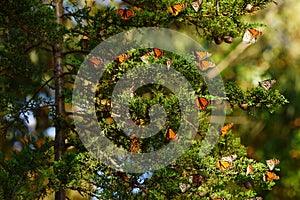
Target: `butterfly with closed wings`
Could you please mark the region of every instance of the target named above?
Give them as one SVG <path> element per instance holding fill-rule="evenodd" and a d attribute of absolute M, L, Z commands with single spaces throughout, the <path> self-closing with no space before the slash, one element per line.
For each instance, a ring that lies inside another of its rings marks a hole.
<path fill-rule="evenodd" d="M 192 8 L 196 11 L 194 12 L 198 12 L 203 2 L 203 0 L 197 0 L 193 2 L 191 2 L 191 3 Z"/>
<path fill-rule="evenodd" d="M 195 103 L 197 107 L 198 107 L 200 111 L 206 110 L 206 109 L 211 103 L 211 101 L 203 97 L 199 97 L 197 98 Z"/>
<path fill-rule="evenodd" d="M 254 174 L 253 168 L 251 164 L 248 164 L 247 167 L 246 175 L 247 177 L 250 173 L 250 175 Z"/>
<path fill-rule="evenodd" d="M 166 130 L 165 137 L 168 141 L 173 141 L 171 140 L 178 141 L 179 140 L 177 136 L 174 131 L 170 128 L 169 128 Z"/>
<path fill-rule="evenodd" d="M 253 28 L 249 28 L 248 30 L 247 28 L 243 36 L 243 42 L 247 44 L 253 44 L 257 42 L 258 35 L 259 36 L 263 35 L 262 34 L 262 32 L 258 30 Z"/>
<path fill-rule="evenodd" d="M 266 90 L 266 91 L 270 90 L 272 86 L 276 83 L 276 80 L 274 79 L 269 79 L 267 80 L 266 80 L 259 82 L 259 86 Z"/>
<path fill-rule="evenodd" d="M 267 162 L 266 163 L 270 170 L 272 171 L 275 167 L 275 166 L 279 164 L 281 162 L 277 159 L 273 158 L 265 161 Z"/>

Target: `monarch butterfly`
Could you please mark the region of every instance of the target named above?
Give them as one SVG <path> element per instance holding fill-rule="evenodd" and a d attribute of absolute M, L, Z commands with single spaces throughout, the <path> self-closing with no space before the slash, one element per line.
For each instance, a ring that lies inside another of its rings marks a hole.
<path fill-rule="evenodd" d="M 196 100 L 196 105 L 199 109 L 201 111 L 206 109 L 211 103 L 209 100 L 203 97 L 198 97 Z"/>
<path fill-rule="evenodd" d="M 231 154 L 231 155 L 224 157 L 221 158 L 221 161 L 233 162 L 237 157 L 237 155 L 235 154 Z"/>
<path fill-rule="evenodd" d="M 166 62 L 167 66 L 168 71 L 173 63 L 173 60 L 169 58 L 168 57 Z"/>
<path fill-rule="evenodd" d="M 179 183 L 179 187 L 182 193 L 186 192 L 187 190 L 191 188 L 191 185 L 186 183 Z"/>
<path fill-rule="evenodd" d="M 246 29 L 246 30 L 243 36 L 243 42 L 247 44 L 252 43 L 256 43 L 257 39 L 258 36 L 262 35 L 262 32 L 257 30 L 253 28 L 249 28 L 251 29 Z"/>
<path fill-rule="evenodd" d="M 179 140 L 174 131 L 170 128 L 169 127 L 166 131 L 166 133 L 165 138 L 170 141 L 173 140 L 178 141 Z"/>
<path fill-rule="evenodd" d="M 102 59 L 96 58 L 89 58 L 88 60 L 90 64 L 92 64 L 94 68 L 98 69 L 99 68 L 101 63 L 103 62 Z"/>
<path fill-rule="evenodd" d="M 169 6 L 168 9 L 169 12 L 172 13 L 173 16 L 177 16 L 179 13 L 180 12 L 186 8 L 188 6 L 185 4 L 176 4 L 178 5 Z"/>
<path fill-rule="evenodd" d="M 220 171 L 223 172 L 224 172 L 230 169 L 235 166 L 233 162 L 231 162 L 219 160 L 219 161 L 216 162 L 216 167 L 219 168 Z"/>
<path fill-rule="evenodd" d="M 253 168 L 251 164 L 248 164 L 246 174 L 247 177 L 250 173 L 250 175 L 254 174 Z"/>
<path fill-rule="evenodd" d="M 144 63 L 148 63 L 148 59 L 151 54 L 150 52 L 148 53 L 147 53 L 140 57 L 140 58 Z"/>
<path fill-rule="evenodd" d="M 157 48 L 153 48 L 154 56 L 157 58 L 159 58 L 163 56 L 164 54 L 165 53 L 161 50 Z"/>
<path fill-rule="evenodd" d="M 221 132 L 220 130 L 222 136 L 226 135 L 232 127 L 233 127 L 234 123 L 230 123 L 226 125 L 221 128 Z"/>
<path fill-rule="evenodd" d="M 121 18 L 123 20 L 128 20 L 132 17 L 135 16 L 135 12 L 129 9 L 118 9 L 116 10 L 116 14 L 118 14 Z"/>
<path fill-rule="evenodd" d="M 266 181 L 278 180 L 281 178 L 279 176 L 272 172 L 268 171 L 266 171 L 263 177 L 263 180 Z"/>
<path fill-rule="evenodd" d="M 276 81 L 275 79 L 270 79 L 266 80 L 259 82 L 259 86 L 268 91 L 269 90 L 271 89 L 272 85 L 273 85 L 277 82 Z"/>
<path fill-rule="evenodd" d="M 228 200 L 225 198 L 215 198 L 212 200 Z"/>
<path fill-rule="evenodd" d="M 270 170 L 272 171 L 275 167 L 275 166 L 279 164 L 281 162 L 277 159 L 273 158 L 265 161 L 267 162 L 266 163 Z"/>
<path fill-rule="evenodd" d="M 210 68 L 216 67 L 214 66 L 216 65 L 212 62 L 207 60 L 203 60 L 196 63 L 196 64 L 198 68 L 202 71 L 205 71 L 209 69 Z"/>
<path fill-rule="evenodd" d="M 200 8 L 200 7 L 202 4 L 203 0 L 197 0 L 193 2 L 191 2 L 191 4 L 192 6 L 196 13 L 197 12 L 198 12 Z"/>
<path fill-rule="evenodd" d="M 123 54 L 115 58 L 115 62 L 119 63 L 117 64 L 119 65 L 126 61 L 129 57 L 129 54 L 127 53 L 125 54 Z"/>
<path fill-rule="evenodd" d="M 205 51 L 193 51 L 194 55 L 198 61 L 204 60 L 205 59 L 211 56 L 212 54 Z"/>

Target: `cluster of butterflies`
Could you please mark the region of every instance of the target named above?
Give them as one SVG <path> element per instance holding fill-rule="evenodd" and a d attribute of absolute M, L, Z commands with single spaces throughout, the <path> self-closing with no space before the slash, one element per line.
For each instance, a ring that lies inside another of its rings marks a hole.
<path fill-rule="evenodd" d="M 176 134 L 171 128 L 167 128 L 165 134 L 165 139 L 169 141 L 179 141 L 179 139 Z M 223 136 L 225 136 L 233 126 L 235 124 L 233 123 L 229 123 L 221 127 L 220 131 L 220 135 Z"/>
<path fill-rule="evenodd" d="M 123 20 L 128 20 L 136 15 L 136 13 L 131 9 L 123 8 L 125 9 L 118 9 L 115 11 L 118 16 Z M 177 5 L 169 6 L 167 9 L 173 16 L 177 16 L 180 12 L 187 8 L 187 4 L 175 4 Z M 193 2 L 192 1 L 191 5 L 193 9 L 197 12 L 198 12 L 202 3 L 202 0 L 197 0 Z M 138 11 L 143 9 L 135 6 L 133 8 Z"/>
<path fill-rule="evenodd" d="M 92 57 L 88 59 L 89 64 L 95 68 L 98 69 L 100 68 L 100 64 L 104 62 L 103 61 L 101 58 Z M 115 62 L 119 65 L 126 61 L 129 57 L 130 57 L 128 53 L 127 53 L 120 55 L 115 58 L 114 61 Z"/>
<path fill-rule="evenodd" d="M 209 53 L 205 51 L 196 51 L 196 49 L 193 53 L 196 59 L 196 65 L 201 71 L 205 71 L 211 68 L 215 67 L 215 64 L 207 59 L 211 56 L 211 53 Z M 148 63 L 149 59 L 151 55 L 154 55 L 154 57 L 159 59 L 160 58 L 165 55 L 163 51 L 161 49 L 157 48 L 151 48 L 153 49 L 149 52 L 141 56 L 140 58 L 144 63 Z M 129 55 L 130 54 L 126 53 L 115 58 L 114 61 L 119 65 L 126 61 L 129 57 Z M 89 61 L 94 67 L 94 68 L 98 69 L 101 63 L 103 62 L 102 59 L 93 57 L 89 59 Z M 167 63 L 166 62 L 168 69 L 169 69 L 173 63 L 173 62 L 170 58 L 166 57 Z"/>
<path fill-rule="evenodd" d="M 234 167 L 235 166 L 234 161 L 237 157 L 237 155 L 235 154 L 231 154 L 231 155 L 224 157 L 217 161 L 215 165 L 221 172 L 224 172 Z M 271 172 L 275 167 L 275 166 L 279 164 L 281 162 L 277 159 L 273 158 L 265 161 L 270 171 L 266 171 L 264 175 L 263 176 L 263 180 L 266 181 L 279 180 L 279 176 L 277 175 L 273 172 Z M 248 164 L 247 167 L 246 172 L 246 176 L 254 174 L 253 166 L 250 164 Z"/>
<path fill-rule="evenodd" d="M 169 5 L 168 10 L 173 16 L 177 16 L 181 11 L 185 10 L 188 6 L 187 4 L 175 4 L 177 5 L 170 6 Z M 192 2 L 191 1 L 191 5 L 193 9 L 194 9 L 196 13 L 197 12 L 199 11 L 201 6 L 203 2 L 203 0 L 197 0 Z"/>
<path fill-rule="evenodd" d="M 269 171 L 266 171 L 263 177 L 263 180 L 266 181 L 278 180 L 281 178 L 273 172 L 272 172 L 276 165 L 277 165 L 281 162 L 277 159 L 273 158 L 272 159 L 266 160 L 266 163 L 269 169 Z"/>

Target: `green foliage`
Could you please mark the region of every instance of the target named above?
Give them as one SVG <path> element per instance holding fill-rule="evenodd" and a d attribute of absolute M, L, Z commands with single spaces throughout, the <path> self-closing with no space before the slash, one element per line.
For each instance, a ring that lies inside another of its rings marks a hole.
<path fill-rule="evenodd" d="M 273 90 L 267 91 L 260 87 L 256 87 L 251 89 L 252 90 L 242 91 L 234 82 L 230 82 L 225 85 L 226 91 L 226 96 L 228 99 L 228 101 L 232 107 L 236 106 L 243 107 L 241 108 L 249 111 L 249 113 L 256 109 L 261 108 L 265 109 L 271 113 L 272 113 L 280 108 L 285 104 L 290 102 L 277 90 Z"/>
<path fill-rule="evenodd" d="M 53 175 L 53 171 L 49 168 L 48 163 L 53 155 L 51 150 L 49 148 L 51 143 L 48 141 L 41 148 L 37 148 L 37 146 L 25 146 L 21 152 L 14 152 L 7 161 L 4 156 L 0 151 L 0 179 L 1 183 L 6 183 L 1 185 L 0 190 L 0 194 L 2 195 L 2 199 L 12 199 L 16 197 L 19 199 L 36 199 L 44 197 L 47 193 L 48 186 L 47 183 L 47 179 Z"/>
<path fill-rule="evenodd" d="M 29 110 L 38 115 L 39 105 L 48 105 L 50 101 L 38 97 L 40 92 L 51 93 L 48 88 L 53 89 L 52 50 L 54 44 L 63 40 L 63 50 L 62 55 L 65 72 L 63 76 L 65 82 L 63 94 L 66 98 L 66 103 L 70 104 L 74 78 L 84 58 L 98 43 L 115 34 L 136 27 L 162 27 L 191 26 L 195 28 L 199 37 L 209 41 L 227 36 L 237 38 L 242 36 L 245 28 L 260 26 L 263 24 L 246 22 L 242 17 L 249 14 L 245 8 L 249 2 L 257 11 L 264 8 L 273 0 L 259 1 L 235 1 L 231 0 L 215 1 L 210 0 L 204 1 L 199 12 L 195 12 L 190 5 L 191 1 L 126 1 L 126 6 L 133 9 L 136 15 L 128 20 L 121 20 L 113 7 L 100 7 L 94 12 L 88 5 L 80 6 L 73 2 L 72 11 L 68 9 L 63 17 L 65 25 L 58 32 L 55 14 L 51 6 L 45 5 L 38 1 L 26 0 L 19 5 L 13 1 L 0 2 L 1 44 L 0 48 L 1 98 L 1 124 L 14 126 L 13 134 L 19 131 L 24 135 L 28 132 L 22 122 L 17 123 L 19 114 Z M 24 199 L 33 199 L 42 198 L 51 192 L 57 191 L 61 188 L 79 191 L 84 196 L 99 196 L 104 199 L 171 199 L 208 199 L 212 198 L 245 199 L 258 195 L 274 186 L 274 181 L 263 181 L 264 172 L 268 169 L 266 165 L 247 157 L 246 150 L 236 133 L 230 131 L 219 139 L 209 155 L 200 158 L 200 149 L 204 146 L 201 142 L 210 126 L 208 119 L 213 108 L 209 107 L 199 113 L 200 119 L 196 138 L 189 150 L 178 159 L 163 169 L 153 172 L 151 177 L 142 178 L 140 174 L 128 174 L 116 171 L 95 160 L 86 150 L 81 143 L 70 119 L 64 116 L 54 121 L 50 117 L 54 115 L 55 110 L 45 112 L 49 119 L 45 129 L 52 125 L 62 125 L 66 131 L 66 152 L 60 161 L 50 162 L 53 155 L 52 143 L 48 141 L 40 147 L 33 141 L 22 145 L 22 151 L 13 153 L 5 159 L 2 152 L 0 162 L 0 180 L 5 184 L 0 187 L 0 198 L 7 199 L 15 198 Z M 139 126 L 145 126 L 150 122 L 149 107 L 159 104 L 166 110 L 167 120 L 164 128 L 156 136 L 139 140 L 142 152 L 150 152 L 159 149 L 168 142 L 165 138 L 165 130 L 170 127 L 176 132 L 180 123 L 180 109 L 177 97 L 165 87 L 158 85 L 148 85 L 132 92 L 133 98 L 126 96 L 119 96 L 129 102 L 132 121 Z M 111 93 L 121 76 L 133 67 L 144 67 L 139 57 L 149 51 L 132 49 L 128 53 L 130 58 L 123 63 L 111 62 L 99 83 L 95 97 L 95 105 L 97 117 L 105 135 L 118 146 L 131 151 L 132 139 L 122 132 L 113 120 L 111 114 Z M 288 102 L 278 90 L 266 91 L 258 86 L 244 92 L 236 83 L 226 83 L 225 88 L 228 103 L 234 108 L 246 103 L 248 112 L 262 108 L 272 113 Z M 183 74 L 190 82 L 197 96 L 203 96 L 213 101 L 222 100 L 222 97 L 210 95 L 201 74 L 188 62 L 181 57 L 166 51 L 165 56 L 160 59 L 150 56 L 149 61 L 165 65 L 168 56 L 173 62 L 172 68 Z M 233 167 L 223 173 L 216 166 L 216 162 L 223 157 L 236 153 L 237 157 Z M 168 6 L 187 2 L 188 7 L 175 16 L 168 12 Z M 206 180 L 196 186 L 188 177 L 194 174 L 202 177 Z M 195 186 L 184 192 L 180 191 L 179 182 Z M 254 175 L 245 176 L 246 170 L 249 163 L 254 167 Z M 244 185 L 249 182 L 253 186 L 247 189 Z M 140 189 L 135 194 L 132 190 L 136 188 Z M 5 121 L 7 115 L 14 116 Z M 220 130 L 215 130 L 215 134 L 219 135 Z M 38 61 L 34 62 L 34 54 Z M 30 101 L 25 102 L 29 95 Z M 133 8 L 134 5 L 142 9 Z M 125 105 L 116 105 L 121 108 Z M 7 132 L 6 127 L 3 132 Z"/>

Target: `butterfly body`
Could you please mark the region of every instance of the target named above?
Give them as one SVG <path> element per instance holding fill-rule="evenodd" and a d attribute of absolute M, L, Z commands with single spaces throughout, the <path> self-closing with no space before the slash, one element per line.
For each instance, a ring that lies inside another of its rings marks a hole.
<path fill-rule="evenodd" d="M 118 14 L 122 20 L 128 20 L 132 17 L 136 15 L 135 12 L 129 9 L 117 9 L 116 12 L 116 14 Z"/>
<path fill-rule="evenodd" d="M 246 29 L 246 30 L 243 36 L 243 42 L 247 44 L 254 43 L 256 43 L 258 36 L 261 36 L 262 34 L 262 32 L 257 30 L 253 28 L 249 28 L 251 29 Z"/>
<path fill-rule="evenodd" d="M 276 80 L 274 79 L 269 79 L 267 80 L 266 80 L 259 82 L 259 86 L 266 90 L 266 91 L 270 90 L 272 86 L 276 83 Z"/>

